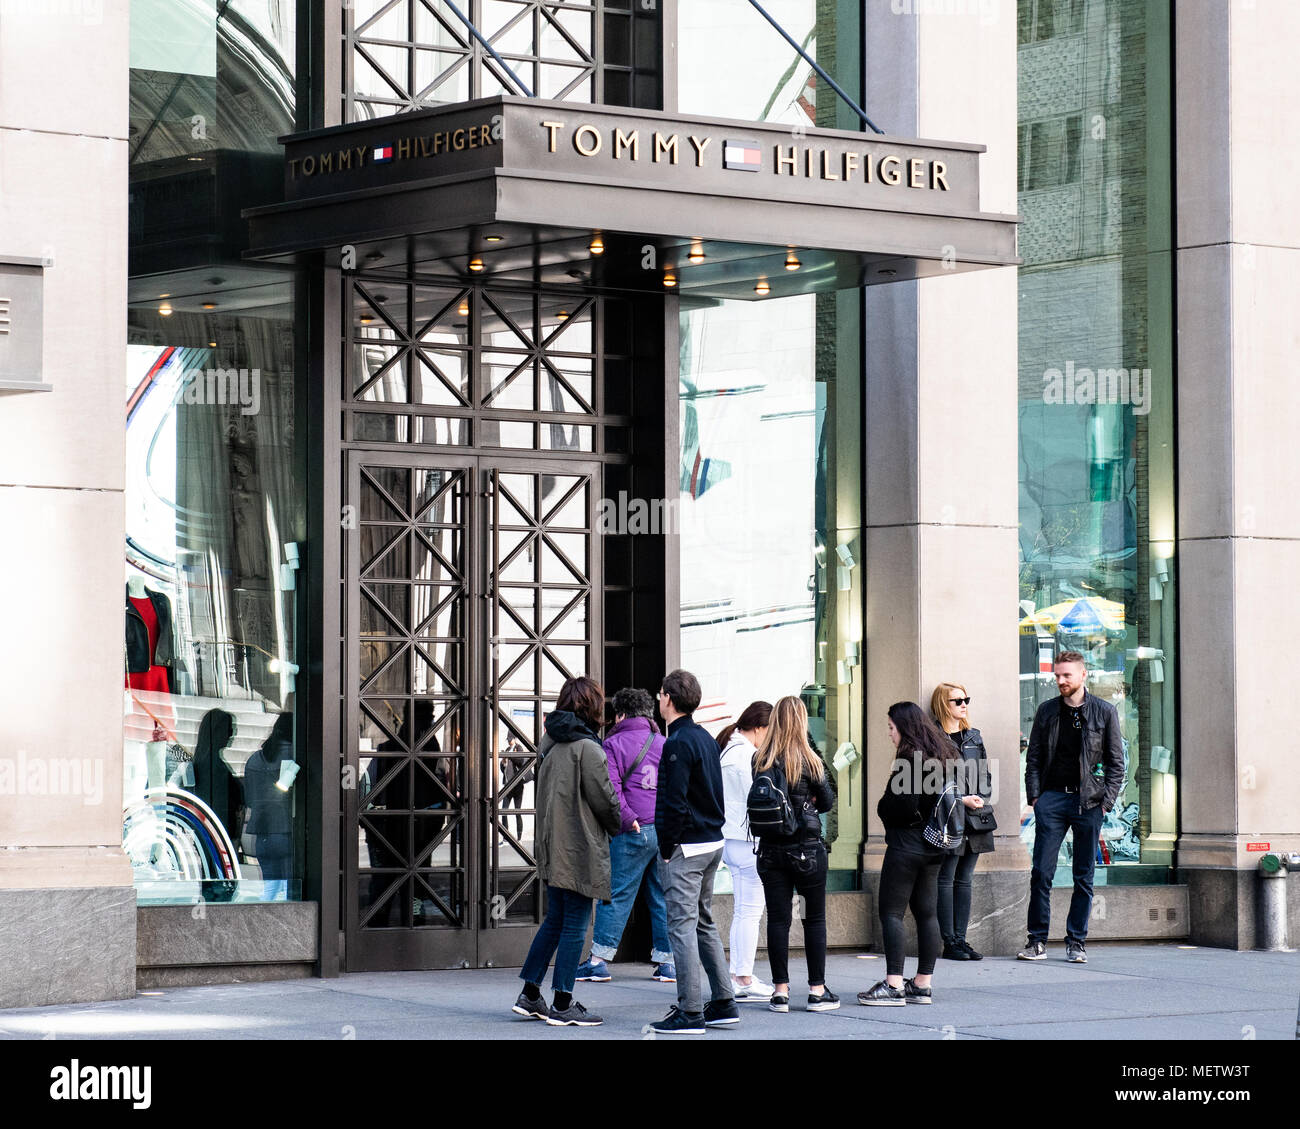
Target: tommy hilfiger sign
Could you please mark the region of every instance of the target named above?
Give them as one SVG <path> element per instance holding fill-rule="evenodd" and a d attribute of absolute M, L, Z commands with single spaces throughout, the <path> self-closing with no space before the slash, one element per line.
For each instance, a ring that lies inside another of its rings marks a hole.
<path fill-rule="evenodd" d="M 402 137 L 377 144 L 334 147 L 287 159 L 288 176 L 291 180 L 360 169 L 368 165 L 383 165 L 398 160 L 425 158 L 494 146 L 501 136 L 500 118 L 495 122 L 479 122 L 466 127 L 451 128 Z"/>

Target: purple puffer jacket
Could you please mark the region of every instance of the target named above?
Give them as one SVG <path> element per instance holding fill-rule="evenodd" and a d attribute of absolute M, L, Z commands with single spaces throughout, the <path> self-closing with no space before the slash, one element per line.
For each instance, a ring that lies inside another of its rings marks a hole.
<path fill-rule="evenodd" d="M 603 742 L 610 778 L 620 802 L 623 833 L 630 831 L 635 819 L 643 826 L 654 824 L 658 769 L 665 741 L 652 719 L 642 717 L 631 717 L 619 722 L 611 729 Z M 654 734 L 649 750 L 634 772 L 623 783 L 623 778 L 638 757 L 647 737 Z"/>

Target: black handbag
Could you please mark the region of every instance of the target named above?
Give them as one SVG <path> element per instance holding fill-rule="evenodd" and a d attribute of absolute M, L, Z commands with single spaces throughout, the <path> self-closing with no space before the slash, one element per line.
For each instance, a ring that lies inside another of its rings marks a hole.
<path fill-rule="evenodd" d="M 976 809 L 967 809 L 965 815 L 965 824 L 967 834 L 990 832 L 997 830 L 997 821 L 992 807 L 986 803 L 983 807 Z"/>

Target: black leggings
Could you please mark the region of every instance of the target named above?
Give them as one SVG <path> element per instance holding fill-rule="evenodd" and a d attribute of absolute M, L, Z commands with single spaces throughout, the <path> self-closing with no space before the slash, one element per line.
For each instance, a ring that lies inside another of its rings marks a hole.
<path fill-rule="evenodd" d="M 937 886 L 941 857 L 887 847 L 881 869 L 879 889 L 879 907 L 887 964 L 887 974 L 901 976 L 904 970 L 905 934 L 903 915 L 909 903 L 917 926 L 919 955 L 917 975 L 929 975 L 933 973 L 941 948 L 941 939 L 937 917 Z"/>
<path fill-rule="evenodd" d="M 967 850 L 960 853 L 950 853 L 944 857 L 938 877 L 938 917 L 940 932 L 944 942 L 964 941 L 969 920 L 972 894 L 972 876 L 978 860 L 978 855 Z"/>
<path fill-rule="evenodd" d="M 768 956 L 774 984 L 789 984 L 788 959 L 793 896 L 796 891 L 804 898 L 803 926 L 809 986 L 824 984 L 827 939 L 826 918 L 826 885 L 828 859 L 825 847 L 819 840 L 803 845 L 761 848 L 755 865 L 764 890 L 767 915 Z"/>

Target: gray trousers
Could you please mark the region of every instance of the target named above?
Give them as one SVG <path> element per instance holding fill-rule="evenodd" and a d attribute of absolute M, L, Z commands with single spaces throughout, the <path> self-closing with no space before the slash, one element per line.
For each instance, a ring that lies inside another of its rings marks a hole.
<path fill-rule="evenodd" d="M 701 989 L 701 965 L 710 985 L 710 1000 L 731 1000 L 733 996 L 725 953 L 711 910 L 714 877 L 722 856 L 721 849 L 687 858 L 679 846 L 667 862 L 659 861 L 661 881 L 665 894 L 668 929 L 675 962 L 679 1009 L 690 1014 L 701 1014 L 705 1001 Z"/>

